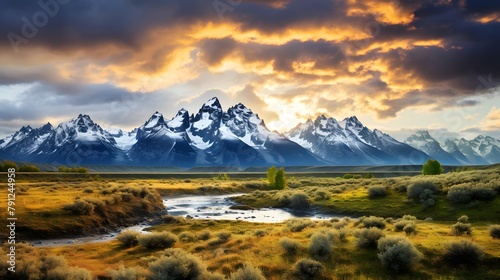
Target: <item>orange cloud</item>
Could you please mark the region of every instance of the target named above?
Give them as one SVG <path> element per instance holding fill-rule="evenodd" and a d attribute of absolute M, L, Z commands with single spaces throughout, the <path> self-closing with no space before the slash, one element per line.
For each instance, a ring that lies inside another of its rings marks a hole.
<path fill-rule="evenodd" d="M 347 13 L 347 15 L 352 16 L 366 16 L 370 15 L 374 16 L 377 21 L 384 24 L 408 24 L 412 22 L 414 18 L 412 10 L 406 10 L 400 6 L 399 1 L 392 1 L 362 0 L 348 0 L 349 6 Z"/>

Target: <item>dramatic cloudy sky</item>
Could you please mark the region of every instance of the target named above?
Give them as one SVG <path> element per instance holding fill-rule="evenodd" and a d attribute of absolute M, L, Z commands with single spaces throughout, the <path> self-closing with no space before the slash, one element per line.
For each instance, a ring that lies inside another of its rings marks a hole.
<path fill-rule="evenodd" d="M 10 134 L 27 124 L 37 127 L 49 121 L 55 125 L 83 113 L 88 114 L 103 127 L 131 129 L 139 126 L 155 111 L 160 111 L 169 119 L 183 106 L 193 114 L 209 97 L 218 96 L 224 109 L 241 101 L 262 117 L 270 128 L 283 132 L 308 119 L 323 113 L 339 120 L 355 114 L 367 126 L 384 130 L 400 139 L 417 129 L 427 129 L 439 138 L 462 135 L 469 139 L 479 133 L 500 137 L 500 1 L 474 0 L 222 0 L 62 0 L 10 1 L 0 1 L 0 138 Z"/>

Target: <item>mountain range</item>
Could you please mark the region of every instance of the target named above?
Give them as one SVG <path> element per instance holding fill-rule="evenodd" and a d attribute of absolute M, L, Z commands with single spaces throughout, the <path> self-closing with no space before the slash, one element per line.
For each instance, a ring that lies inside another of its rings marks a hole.
<path fill-rule="evenodd" d="M 425 131 L 420 131 L 401 142 L 377 129 L 372 130 L 366 127 L 354 116 L 338 121 L 323 115 L 298 125 L 288 132 L 283 134 L 269 130 L 262 119 L 250 109 L 240 103 L 224 111 L 218 99 L 214 97 L 203 104 L 196 114 L 191 114 L 185 109 L 180 109 L 173 118 L 167 119 L 157 111 L 141 126 L 129 132 L 121 130 L 106 130 L 93 121 L 90 116 L 81 114 L 77 117 L 54 127 L 49 123 L 39 128 L 25 126 L 11 136 L 0 140 L 0 157 L 6 159 L 62 165 L 80 165 L 84 164 L 113 165 L 175 166 L 182 167 L 209 166 L 228 166 L 241 167 L 277 165 L 284 166 L 317 166 L 340 165 L 348 166 L 375 165 L 421 164 L 431 157 L 447 165 L 491 164 L 500 162 L 500 141 L 488 136 L 479 136 L 472 140 L 458 139 L 449 139 L 442 145 Z"/>

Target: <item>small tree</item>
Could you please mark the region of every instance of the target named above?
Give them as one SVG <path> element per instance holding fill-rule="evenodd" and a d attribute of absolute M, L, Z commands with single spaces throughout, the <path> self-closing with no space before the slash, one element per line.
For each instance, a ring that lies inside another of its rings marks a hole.
<path fill-rule="evenodd" d="M 425 175 L 438 175 L 443 173 L 443 168 L 439 162 L 440 161 L 429 159 L 423 166 L 422 170 L 422 174 Z"/>
<path fill-rule="evenodd" d="M 275 166 L 271 166 L 273 167 L 268 168 L 267 173 L 267 178 L 272 189 L 273 188 L 275 187 L 275 183 L 276 177 L 278 171 L 276 167 Z"/>
<path fill-rule="evenodd" d="M 5 162 L 4 166 L 3 167 L 4 171 L 8 171 L 8 170 L 13 168 L 14 169 L 16 170 L 14 171 L 19 171 L 19 168 L 15 163 L 11 162 Z"/>
<path fill-rule="evenodd" d="M 40 172 L 40 170 L 37 166 L 31 165 L 22 165 L 20 169 L 19 168 L 19 172 Z"/>
<path fill-rule="evenodd" d="M 280 168 L 277 172 L 276 174 L 275 181 L 275 189 L 279 189 L 280 190 L 285 189 L 286 185 L 286 178 L 284 168 Z"/>

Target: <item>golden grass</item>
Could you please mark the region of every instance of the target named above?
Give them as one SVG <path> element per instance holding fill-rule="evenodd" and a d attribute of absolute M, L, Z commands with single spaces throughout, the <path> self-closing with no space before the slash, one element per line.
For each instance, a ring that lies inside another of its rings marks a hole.
<path fill-rule="evenodd" d="M 246 222 L 219 221 L 211 225 L 203 221 L 192 221 L 187 224 L 177 225 L 162 225 L 154 227 L 154 230 L 168 230 L 179 233 L 187 230 L 195 233 L 201 229 L 207 229 L 211 232 L 230 231 L 233 235 L 226 244 L 208 245 L 215 237 L 205 241 L 179 242 L 174 247 L 183 249 L 199 257 L 207 265 L 208 270 L 222 273 L 227 275 L 234 272 L 244 264 L 249 263 L 262 269 L 268 279 L 282 279 L 283 273 L 289 272 L 294 263 L 299 259 L 308 257 L 308 245 L 310 236 L 316 231 L 324 229 L 318 222 L 300 232 L 291 232 L 282 224 L 257 224 Z M 473 234 L 469 237 L 457 237 L 450 234 L 450 223 L 425 222 L 418 221 L 418 234 L 408 236 L 413 243 L 425 256 L 423 261 L 415 267 L 413 272 L 401 275 L 400 279 L 419 278 L 438 278 L 445 275 L 459 279 L 492 279 L 500 274 L 500 267 L 496 266 L 500 259 L 500 241 L 489 237 L 486 225 L 473 225 Z M 106 275 L 106 269 L 116 269 L 122 264 L 128 267 L 138 265 L 147 268 L 148 257 L 161 255 L 161 251 L 145 249 L 139 245 L 129 249 L 116 241 L 109 242 L 38 249 L 48 254 L 65 256 L 70 265 L 86 268 L 96 275 Z M 333 257 L 323 263 L 327 269 L 326 274 L 335 279 L 347 278 L 366 279 L 378 278 L 385 279 L 392 277 L 390 272 L 382 268 L 375 249 L 358 249 L 355 244 L 356 239 L 350 233 L 346 242 L 335 241 Z M 463 238 L 471 239 L 482 247 L 487 255 L 487 261 L 483 266 L 473 270 L 463 269 L 443 266 L 439 260 L 445 243 Z M 278 241 L 285 236 L 298 241 L 302 246 L 297 255 L 292 257 L 286 256 Z M 253 234 L 256 229 L 264 229 L 269 233 L 261 238 Z M 392 225 L 387 224 L 386 234 L 405 235 L 400 232 L 394 232 Z M 351 232 L 356 229 L 352 221 L 347 227 Z"/>
<path fill-rule="evenodd" d="M 447 213 L 453 205 L 449 204 L 443 194 L 434 209 L 423 211 L 421 205 L 405 202 L 407 195 L 389 188 L 386 198 L 368 199 L 366 187 L 378 184 L 393 186 L 410 182 L 412 178 L 341 180 L 334 178 L 292 178 L 290 181 L 312 197 L 317 190 L 330 190 L 331 199 L 312 201 L 314 205 L 341 213 L 358 213 L 388 216 L 401 216 L 405 214 L 418 214 L 419 218 L 434 217 L 434 222 L 417 221 L 417 234 L 407 236 L 424 255 L 423 260 L 410 272 L 397 277 L 399 279 L 495 279 L 500 277 L 500 240 L 489 237 L 488 224 L 498 222 L 499 198 L 491 202 L 481 203 L 477 209 L 456 209 Z M 309 257 L 308 248 L 310 237 L 314 232 L 327 228 L 328 223 L 317 222 L 299 232 L 292 232 L 283 224 L 263 224 L 240 221 L 217 221 L 190 220 L 183 224 L 163 224 L 153 227 L 154 231 L 171 231 L 177 235 L 188 230 L 194 234 L 207 230 L 213 235 L 210 239 L 176 243 L 174 247 L 183 249 L 199 257 L 210 270 L 228 275 L 247 263 L 260 268 L 268 279 L 282 279 L 283 275 L 290 272 L 294 263 L 300 259 Z M 76 198 L 105 198 L 101 191 L 131 187 L 156 189 L 164 195 L 248 192 L 253 190 L 244 185 L 248 183 L 263 184 L 265 180 L 243 179 L 223 181 L 207 179 L 111 179 L 83 180 L 66 177 L 57 181 L 39 181 L 21 180 L 17 185 L 26 191 L 18 192 L 16 210 L 18 218 L 40 229 L 76 227 L 85 221 L 60 210 L 62 205 L 73 202 Z M 122 264 L 128 267 L 139 266 L 147 268 L 148 262 L 161 255 L 161 251 L 145 249 L 139 245 L 129 248 L 114 240 L 107 242 L 56 247 L 30 248 L 44 254 L 64 256 L 70 265 L 88 269 L 94 276 L 105 275 L 108 269 L 116 269 Z M 351 233 L 357 228 L 352 220 L 345 228 L 350 232 L 345 242 L 335 241 L 333 254 L 329 260 L 323 262 L 328 279 L 392 279 L 396 276 L 382 267 L 375 249 L 360 249 L 356 247 L 356 239 Z M 455 267 L 443 264 L 440 259 L 445 243 L 463 238 L 470 239 L 483 248 L 487 257 L 480 267 L 473 269 Z M 450 227 L 461 213 L 473 213 L 469 217 L 473 230 L 471 236 L 457 237 L 450 234 Z M 286 256 L 279 242 L 284 236 L 300 242 L 301 246 L 296 256 Z M 265 191 L 244 201 L 262 205 L 272 205 L 277 202 L 273 195 L 267 196 Z M 230 232 L 232 236 L 226 243 L 217 242 L 216 234 L 223 231 Z M 452 180 L 462 180 L 460 176 L 453 174 L 436 178 L 445 182 Z M 404 235 L 404 232 L 396 232 L 392 224 L 387 224 L 385 230 L 386 234 Z M 266 234 L 260 237 L 255 235 L 256 230 L 262 230 Z M 5 209 L 0 208 L 0 218 L 6 218 Z M 5 204 L 7 196 L 0 196 L 0 203 Z M 436 212 L 442 219 L 435 220 Z M 89 187 L 93 193 L 85 192 Z M 24 256 L 20 251 L 20 259 L 29 255 Z M 334 191 L 343 188 L 340 192 Z"/>

